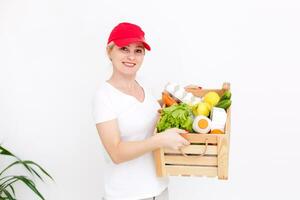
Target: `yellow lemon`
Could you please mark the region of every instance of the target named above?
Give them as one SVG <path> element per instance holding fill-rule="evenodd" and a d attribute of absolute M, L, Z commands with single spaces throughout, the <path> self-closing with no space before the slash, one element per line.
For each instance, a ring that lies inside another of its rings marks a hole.
<path fill-rule="evenodd" d="M 216 105 L 219 101 L 220 99 L 219 95 L 215 92 L 208 92 L 208 93 L 204 95 L 204 102 L 209 103 L 211 106 L 212 107 Z"/>
<path fill-rule="evenodd" d="M 205 102 L 202 102 L 198 103 L 198 104 L 196 112 L 196 116 L 200 115 L 209 116 L 211 106 L 207 103 Z"/>

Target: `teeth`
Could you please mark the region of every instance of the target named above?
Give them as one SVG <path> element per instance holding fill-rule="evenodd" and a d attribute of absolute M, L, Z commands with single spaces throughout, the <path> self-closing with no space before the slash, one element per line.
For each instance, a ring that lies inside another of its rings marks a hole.
<path fill-rule="evenodd" d="M 132 67 L 136 64 L 133 63 L 130 63 L 124 62 L 125 65 L 131 67 Z"/>

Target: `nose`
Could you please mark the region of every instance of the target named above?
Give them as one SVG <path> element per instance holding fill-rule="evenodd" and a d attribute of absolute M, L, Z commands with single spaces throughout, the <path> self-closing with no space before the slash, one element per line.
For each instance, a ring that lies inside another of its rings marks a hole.
<path fill-rule="evenodd" d="M 133 53 L 129 53 L 127 57 L 129 60 L 135 60 L 135 54 Z"/>

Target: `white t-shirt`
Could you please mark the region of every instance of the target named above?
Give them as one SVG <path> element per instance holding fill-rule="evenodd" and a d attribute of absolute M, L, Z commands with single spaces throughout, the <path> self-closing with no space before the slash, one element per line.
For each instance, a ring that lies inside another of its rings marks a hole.
<path fill-rule="evenodd" d="M 134 97 L 126 94 L 117 89 L 107 82 L 105 80 L 98 88 L 95 95 L 93 103 L 93 115 L 96 124 L 113 119 L 117 119 L 120 132 L 121 141 L 137 141 L 146 139 L 152 135 L 158 118 L 158 113 L 157 111 L 160 107 L 158 102 L 151 94 L 149 90 L 139 83 L 143 87 L 145 96 L 143 103 L 139 101 Z M 110 200 L 136 200 L 155 196 L 161 193 L 168 185 L 169 181 L 167 177 L 157 177 L 154 160 L 152 152 L 149 152 L 135 159 L 115 165 L 105 151 L 107 160 L 106 165 L 106 170 L 103 174 L 105 175 L 104 183 L 105 199 Z"/>

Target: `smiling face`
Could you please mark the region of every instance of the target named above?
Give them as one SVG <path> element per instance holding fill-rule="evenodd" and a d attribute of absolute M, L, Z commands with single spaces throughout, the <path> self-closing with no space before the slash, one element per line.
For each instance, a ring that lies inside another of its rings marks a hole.
<path fill-rule="evenodd" d="M 132 43 L 128 45 L 123 47 L 119 47 L 116 45 L 109 46 L 107 47 L 107 51 L 109 58 L 110 58 L 114 68 L 114 72 L 116 72 L 125 75 L 135 75 L 136 73 L 139 69 L 143 61 L 145 53 L 145 50 L 142 43 Z"/>

